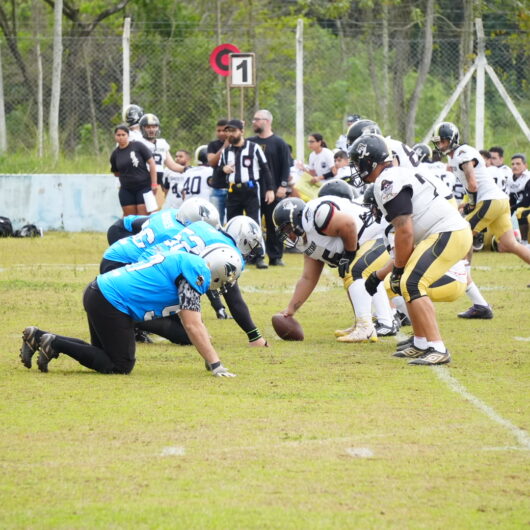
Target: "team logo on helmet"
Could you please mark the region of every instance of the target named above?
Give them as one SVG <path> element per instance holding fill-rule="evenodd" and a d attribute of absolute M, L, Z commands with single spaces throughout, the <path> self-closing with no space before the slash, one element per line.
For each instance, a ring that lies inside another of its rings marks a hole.
<path fill-rule="evenodd" d="M 196 280 L 196 285 L 200 287 L 204 284 L 205 281 L 203 276 L 201 275 L 199 275 Z"/>

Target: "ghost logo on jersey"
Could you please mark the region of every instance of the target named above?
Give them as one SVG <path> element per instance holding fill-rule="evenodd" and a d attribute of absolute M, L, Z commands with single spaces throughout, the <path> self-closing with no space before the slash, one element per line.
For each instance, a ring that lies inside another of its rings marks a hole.
<path fill-rule="evenodd" d="M 130 156 L 132 163 L 134 167 L 138 167 L 139 163 L 139 161 L 137 157 L 136 158 L 136 153 L 133 151 L 131 151 Z"/>

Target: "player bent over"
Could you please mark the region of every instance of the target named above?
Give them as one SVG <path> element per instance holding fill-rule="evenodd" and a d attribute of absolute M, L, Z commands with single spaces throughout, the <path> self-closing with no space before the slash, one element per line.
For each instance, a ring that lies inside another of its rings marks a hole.
<path fill-rule="evenodd" d="M 384 138 L 374 134 L 360 136 L 353 144 L 350 153 L 351 164 L 358 173 L 354 178 L 354 184 L 374 183 L 374 193 L 378 207 L 395 229 L 395 256 L 390 281 L 392 291 L 403 296 L 406 301 L 415 337 L 424 337 L 427 342 L 426 348 L 416 347 L 407 356 L 413 358 L 408 364 L 423 365 L 436 365 L 450 362 L 451 357 L 442 340 L 436 319 L 434 307 L 427 295 L 427 288 L 446 273 L 449 268 L 465 257 L 472 243 L 472 235 L 469 225 L 450 204 L 447 200 L 440 196 L 434 186 L 418 172 L 392 165 L 392 156 Z"/>
<path fill-rule="evenodd" d="M 200 296 L 210 289 L 220 289 L 236 281 L 242 270 L 242 258 L 236 250 L 226 245 L 214 245 L 209 247 L 199 256 L 186 253 L 156 254 L 150 260 L 129 265 L 98 276 L 85 290 L 83 301 L 87 314 L 91 340 L 90 344 L 76 338 L 67 337 L 43 331 L 33 326 L 26 328 L 23 333 L 23 342 L 20 354 L 21 361 L 27 368 L 31 368 L 32 356 L 39 350 L 37 364 L 40 371 L 47 372 L 49 363 L 61 353 L 68 355 L 86 367 L 105 374 L 129 374 L 135 365 L 135 322 L 154 319 L 173 314 L 178 314 L 188 335 L 214 376 L 227 377 L 235 376 L 222 365 L 218 354 L 211 343 L 207 330 L 202 321 L 201 315 Z"/>

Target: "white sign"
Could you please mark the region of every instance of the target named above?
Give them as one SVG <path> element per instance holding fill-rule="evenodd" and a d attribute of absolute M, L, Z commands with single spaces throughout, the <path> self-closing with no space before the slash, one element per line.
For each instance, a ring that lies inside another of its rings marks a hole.
<path fill-rule="evenodd" d="M 232 53 L 230 56 L 230 87 L 250 87 L 255 86 L 255 53 Z"/>

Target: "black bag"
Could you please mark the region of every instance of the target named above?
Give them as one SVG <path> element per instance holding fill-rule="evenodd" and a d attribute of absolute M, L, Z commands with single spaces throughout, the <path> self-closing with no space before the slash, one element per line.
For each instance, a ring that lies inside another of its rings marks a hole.
<path fill-rule="evenodd" d="M 9 218 L 0 216 L 0 237 L 8 237 L 13 236 L 13 229 L 12 224 Z"/>
<path fill-rule="evenodd" d="M 20 229 L 15 231 L 13 235 L 16 237 L 37 237 L 41 235 L 40 231 L 36 225 L 32 224 L 27 224 L 23 226 Z"/>

